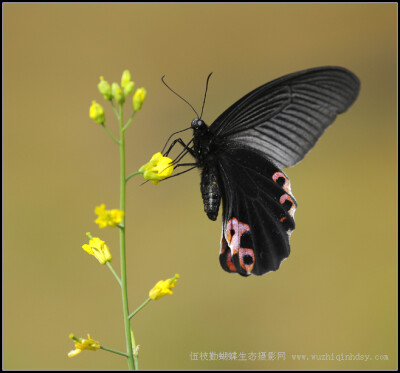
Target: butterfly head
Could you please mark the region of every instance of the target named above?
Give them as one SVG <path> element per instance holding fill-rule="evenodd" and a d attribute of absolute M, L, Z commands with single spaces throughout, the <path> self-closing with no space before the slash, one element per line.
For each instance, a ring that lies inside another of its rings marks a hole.
<path fill-rule="evenodd" d="M 193 130 L 202 132 L 207 130 L 208 128 L 206 124 L 203 120 L 196 118 L 192 121 L 191 126 L 191 127 Z"/>

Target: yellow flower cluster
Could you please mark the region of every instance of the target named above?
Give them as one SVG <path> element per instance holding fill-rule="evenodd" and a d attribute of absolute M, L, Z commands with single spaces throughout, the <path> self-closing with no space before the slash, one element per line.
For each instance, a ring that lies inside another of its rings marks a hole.
<path fill-rule="evenodd" d="M 130 70 L 125 70 L 122 75 L 120 84 L 114 82 L 110 84 L 102 75 L 97 86 L 100 93 L 111 104 L 114 111 L 119 120 L 120 130 L 120 139 L 117 139 L 105 124 L 105 112 L 102 106 L 93 100 L 89 110 L 89 117 L 95 122 L 99 124 L 120 147 L 121 153 L 121 165 L 125 165 L 124 133 L 129 126 L 137 111 L 141 110 L 143 104 L 146 99 L 147 93 L 145 88 L 135 89 L 135 84 L 131 79 Z M 111 264 L 112 256 L 109 248 L 104 241 L 98 237 L 94 237 L 88 232 L 89 243 L 82 245 L 82 249 L 97 259 L 100 264 L 107 265 L 123 289 L 122 295 L 125 306 L 127 304 L 126 279 L 126 262 L 124 244 L 125 221 L 124 217 L 125 212 L 118 209 L 107 210 L 105 204 L 95 207 L 96 217 L 95 222 L 101 228 L 118 226 L 121 230 L 121 268 L 121 277 L 116 273 Z M 118 354 L 127 357 L 131 369 L 137 367 L 138 347 L 135 343 L 132 328 L 126 330 L 127 346 L 130 353 L 124 353 L 107 348 L 87 335 L 87 339 L 76 337 L 70 333 L 70 338 L 74 340 L 75 346 L 68 354 L 68 358 L 76 356 L 84 350 L 90 350 L 95 351 L 100 349 Z M 162 180 L 171 176 L 174 169 L 173 161 L 159 152 L 152 156 L 151 160 L 120 182 L 125 183 L 133 176 L 141 174 L 145 180 L 149 180 L 156 185 Z M 125 324 L 152 300 L 157 300 L 168 294 L 173 294 L 172 290 L 176 285 L 179 275 L 175 273 L 175 277 L 160 281 L 149 291 L 149 296 L 143 304 L 130 314 L 125 309 L 124 316 Z M 128 121 L 123 124 L 123 104 L 131 93 L 133 111 Z M 121 208 L 125 211 L 125 192 L 124 187 L 121 192 Z M 115 103 L 117 103 L 120 112 L 118 113 Z"/>
<path fill-rule="evenodd" d="M 120 106 L 124 103 L 127 96 L 133 93 L 136 84 L 131 79 L 131 75 L 129 70 L 125 70 L 122 75 L 121 80 L 121 85 L 115 82 L 110 85 L 104 78 L 103 76 L 100 77 L 100 81 L 98 84 L 98 90 L 103 96 L 105 100 L 110 101 L 115 100 Z M 93 101 L 89 112 L 89 117 L 97 123 L 104 125 L 105 120 L 105 116 L 103 107 L 95 101 Z M 147 96 L 147 92 L 145 88 L 141 87 L 136 90 L 132 99 L 132 106 L 135 112 L 140 110 Z"/>

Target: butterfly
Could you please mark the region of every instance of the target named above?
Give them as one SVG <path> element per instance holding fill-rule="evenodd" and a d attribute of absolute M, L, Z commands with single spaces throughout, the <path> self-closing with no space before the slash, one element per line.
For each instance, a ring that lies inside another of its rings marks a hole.
<path fill-rule="evenodd" d="M 212 221 L 217 219 L 219 208 L 222 200 L 222 229 L 219 258 L 221 266 L 225 271 L 245 276 L 260 275 L 277 270 L 290 253 L 290 237 L 295 227 L 294 214 L 298 205 L 292 193 L 290 180 L 282 170 L 300 162 L 339 114 L 345 112 L 357 98 L 360 88 L 360 81 L 353 73 L 342 67 L 327 66 L 308 69 L 287 75 L 260 86 L 243 97 L 227 109 L 209 126 L 202 119 L 206 93 L 200 117 L 188 102 L 173 91 L 177 95 L 190 105 L 197 115 L 189 128 L 193 129 L 193 137 L 186 145 L 180 138 L 173 141 L 166 156 L 177 142 L 185 148 L 173 163 L 180 165 L 201 169 L 201 182 L 200 187 L 206 214 Z M 178 163 L 187 152 L 194 157 L 195 163 Z M 211 73 L 207 80 L 206 91 Z"/>

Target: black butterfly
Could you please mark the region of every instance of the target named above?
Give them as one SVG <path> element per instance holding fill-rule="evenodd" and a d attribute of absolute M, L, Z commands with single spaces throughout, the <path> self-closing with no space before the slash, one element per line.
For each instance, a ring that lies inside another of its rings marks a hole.
<path fill-rule="evenodd" d="M 318 67 L 290 74 L 263 85 L 249 93 L 231 106 L 208 127 L 198 114 L 191 124 L 194 134 L 192 139 L 187 145 L 180 139 L 174 140 L 166 156 L 177 142 L 185 147 L 174 163 L 180 166 L 193 166 L 201 169 L 201 190 L 205 211 L 211 220 L 216 220 L 221 199 L 223 204 L 223 220 L 220 250 L 220 262 L 223 270 L 246 276 L 251 274 L 260 275 L 277 270 L 283 260 L 289 256 L 290 251 L 289 238 L 295 227 L 294 216 L 297 204 L 292 194 L 289 178 L 281 169 L 295 165 L 307 154 L 337 115 L 346 111 L 357 98 L 360 87 L 359 79 L 349 70 L 339 67 Z M 178 163 L 189 152 L 195 159 L 196 163 L 184 164 Z"/>

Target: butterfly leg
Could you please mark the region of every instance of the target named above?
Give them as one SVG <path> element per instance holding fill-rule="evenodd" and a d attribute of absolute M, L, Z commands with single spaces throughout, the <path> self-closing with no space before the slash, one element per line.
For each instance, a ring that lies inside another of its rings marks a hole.
<path fill-rule="evenodd" d="M 188 152 L 186 149 L 183 149 L 179 155 L 173 160 L 173 164 L 176 165 L 185 157 Z"/>
<path fill-rule="evenodd" d="M 162 153 L 163 153 L 165 148 L 167 145 L 169 141 L 173 136 L 177 134 L 188 130 L 192 128 L 190 127 L 188 128 L 187 128 L 183 130 L 177 131 L 171 134 L 167 140 L 161 152 Z"/>
<path fill-rule="evenodd" d="M 172 178 L 180 175 L 190 171 L 196 168 L 197 166 L 197 164 L 194 165 L 194 166 L 188 169 L 177 174 L 171 176 L 160 181 L 162 182 Z M 183 164 L 181 165 L 185 165 L 187 166 L 191 164 Z M 178 164 L 177 168 L 179 166 Z"/>
<path fill-rule="evenodd" d="M 166 168 L 173 167 L 176 169 L 179 167 L 184 166 L 188 167 L 189 166 L 193 167 L 190 170 L 194 168 L 199 166 L 198 165 L 197 163 L 188 163 L 176 164 L 176 165 L 173 163 L 171 164 Z M 188 170 L 186 170 L 178 174 L 174 175 L 175 176 L 176 176 L 187 171 L 190 171 Z"/>
<path fill-rule="evenodd" d="M 188 167 L 186 166 L 198 167 L 198 164 L 196 163 L 185 163 L 181 164 L 177 164 L 175 167 L 176 170 L 179 167 L 184 166 Z"/>
<path fill-rule="evenodd" d="M 193 140 L 192 140 L 187 144 L 185 144 L 181 138 L 178 138 L 173 141 L 170 146 L 166 153 L 165 152 L 164 156 L 168 156 L 168 155 L 175 145 L 177 143 L 178 143 L 183 146 L 184 150 L 188 152 L 194 157 L 194 153 L 193 149 L 188 146 Z"/>

